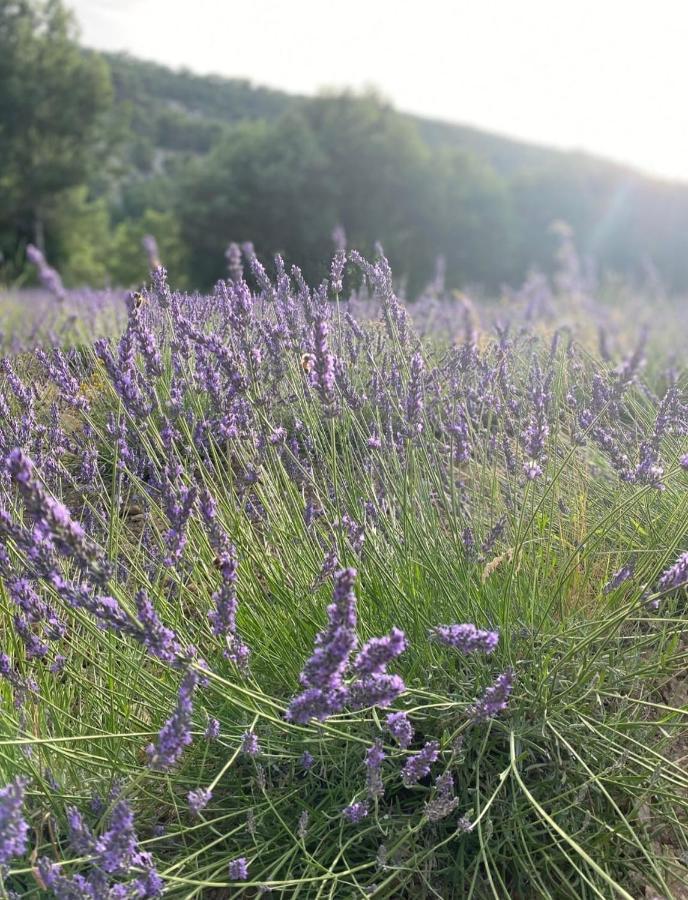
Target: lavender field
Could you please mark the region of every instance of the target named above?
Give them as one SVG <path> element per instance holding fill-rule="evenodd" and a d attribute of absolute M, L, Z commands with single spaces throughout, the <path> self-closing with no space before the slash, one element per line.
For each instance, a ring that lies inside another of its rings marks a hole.
<path fill-rule="evenodd" d="M 230 245 L 226 276 L 209 295 L 176 292 L 151 245 L 151 277 L 139 291 L 70 291 L 38 251 L 32 255 L 44 288 L 0 295 L 0 617 L 0 890 L 3 897 L 112 898 L 517 898 L 680 898 L 688 896 L 688 642 L 684 636 L 688 579 L 688 391 L 685 310 L 650 284 L 639 294 L 619 283 L 595 284 L 563 232 L 556 277 L 532 274 L 521 288 L 483 300 L 445 290 L 441 270 L 419 299 L 407 304 L 383 254 L 369 261 L 339 240 L 326 282 L 308 286 L 297 269 Z"/>

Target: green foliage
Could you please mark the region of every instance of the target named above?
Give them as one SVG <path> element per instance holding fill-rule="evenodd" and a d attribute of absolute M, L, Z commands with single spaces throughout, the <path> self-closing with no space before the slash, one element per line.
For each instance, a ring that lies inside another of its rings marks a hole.
<path fill-rule="evenodd" d="M 76 44 L 73 19 L 60 2 L 25 2 L 10 0 L 0 5 L 0 156 L 2 163 L 0 173 L 0 232 L 13 234 L 14 244 L 29 240 L 42 245 L 46 211 L 64 191 L 84 183 L 99 158 L 103 158 L 106 148 L 101 145 L 103 120 L 113 97 L 107 64 L 95 55 L 82 53 Z"/>
<path fill-rule="evenodd" d="M 259 253 L 283 252 L 291 261 L 302 265 L 309 274 L 318 269 L 329 250 L 329 233 L 337 222 L 337 210 L 329 162 L 307 120 L 299 112 L 291 112 L 276 122 L 246 123 L 234 129 L 207 159 L 199 160 L 188 169 L 183 179 L 179 212 L 185 239 L 192 256 L 194 273 L 200 277 L 203 284 L 210 284 L 225 273 L 223 251 L 230 240 L 253 241 Z"/>
<path fill-rule="evenodd" d="M 478 282 L 495 291 L 502 283 L 519 281 L 533 264 L 549 270 L 554 244 L 548 230 L 554 219 L 568 221 L 583 252 L 597 260 L 600 270 L 643 279 L 652 271 L 673 291 L 688 287 L 688 187 L 651 180 L 623 167 L 588 156 L 531 146 L 464 126 L 432 121 L 400 113 L 373 94 L 329 93 L 313 98 L 292 96 L 241 80 L 199 76 L 117 54 L 101 54 L 77 47 L 75 27 L 61 0 L 9 0 L 0 6 L 0 248 L 5 259 L 4 279 L 14 278 L 24 265 L 23 250 L 29 240 L 43 246 L 69 283 L 87 276 L 102 280 L 135 279 L 143 264 L 132 260 L 129 240 L 115 236 L 109 257 L 84 259 L 76 265 L 72 238 L 56 233 L 71 217 L 54 213 L 61 202 L 73 208 L 72 187 L 85 186 L 87 203 L 103 198 L 114 230 L 130 219 L 132 235 L 147 210 L 180 217 L 186 252 L 168 257 L 167 263 L 194 285 L 209 286 L 224 273 L 223 251 L 230 239 L 249 240 L 267 257 L 280 250 L 311 277 L 322 277 L 329 232 L 342 223 L 352 244 L 367 253 L 380 240 L 396 272 L 414 294 L 431 278 L 437 255 L 444 256 L 449 287 Z M 118 261 L 115 246 L 129 258 Z"/>
<path fill-rule="evenodd" d="M 185 268 L 186 250 L 178 220 L 170 213 L 147 209 L 140 218 L 124 220 L 115 227 L 109 249 L 110 255 L 108 270 L 110 278 L 114 284 L 126 287 L 140 285 L 148 278 L 149 272 L 147 259 L 142 247 L 142 238 L 149 233 L 156 237 L 162 263 L 168 268 L 171 280 L 176 288 L 186 287 Z"/>
<path fill-rule="evenodd" d="M 79 286 L 104 286 L 109 280 L 110 216 L 104 198 L 94 199 L 89 198 L 87 188 L 83 185 L 61 193 L 55 202 L 46 207 L 45 214 L 46 230 L 49 237 L 48 251 L 51 257 L 61 260 L 61 274 L 67 284 Z"/>

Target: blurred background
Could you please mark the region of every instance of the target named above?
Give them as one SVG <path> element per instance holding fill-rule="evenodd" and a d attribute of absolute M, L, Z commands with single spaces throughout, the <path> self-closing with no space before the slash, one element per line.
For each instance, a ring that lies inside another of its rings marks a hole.
<path fill-rule="evenodd" d="M 66 286 L 129 286 L 146 279 L 149 268 L 141 240 L 152 233 L 175 286 L 207 289 L 227 271 L 223 252 L 230 241 L 251 241 L 263 258 L 279 251 L 313 280 L 326 272 L 334 227 L 343 226 L 350 244 L 368 254 L 379 240 L 412 297 L 431 277 L 441 256 L 448 287 L 482 285 L 489 293 L 524 279 L 532 267 L 551 271 L 559 238 L 553 222 L 568 222 L 582 257 L 602 277 L 663 284 L 669 293 L 688 289 L 688 115 L 684 95 L 688 10 L 683 2 L 544 2 L 353 2 L 337 5 L 309 0 L 243 3 L 197 0 L 193 4 L 160 0 L 0 0 L 0 285 L 22 287 L 36 278 L 25 251 L 33 243 L 60 272 Z"/>

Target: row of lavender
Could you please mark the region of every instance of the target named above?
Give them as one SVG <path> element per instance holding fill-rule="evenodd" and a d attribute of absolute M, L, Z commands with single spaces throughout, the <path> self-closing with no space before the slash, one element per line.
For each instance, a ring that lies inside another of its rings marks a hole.
<path fill-rule="evenodd" d="M 2 792 L 0 858 L 9 890 L 49 889 L 58 897 L 145 897 L 249 885 L 286 892 L 309 883 L 395 896 L 419 838 L 431 826 L 430 850 L 471 835 L 487 814 L 457 791 L 459 761 L 489 738 L 503 753 L 507 708 L 515 718 L 529 713 L 509 700 L 528 663 L 517 643 L 498 640 L 524 618 L 520 603 L 490 605 L 486 583 L 509 596 L 532 564 L 527 542 L 543 504 L 566 523 L 577 479 L 594 472 L 593 498 L 624 489 L 627 503 L 675 502 L 675 485 L 688 461 L 680 447 L 688 426 L 685 386 L 674 366 L 641 382 L 646 335 L 615 368 L 595 369 L 567 327 L 541 341 L 537 328 L 557 295 L 527 305 L 528 328 L 496 323 L 494 338 L 480 331 L 465 298 L 454 302 L 451 337 L 441 331 L 453 303 L 428 300 L 414 327 L 382 255 L 372 263 L 340 246 L 328 281 L 313 289 L 278 259 L 272 280 L 250 249 L 228 251 L 229 276 L 209 297 L 172 292 L 161 267 L 153 270 L 151 287 L 127 297 L 128 324 L 116 344 L 103 337 L 89 348 L 53 349 L 2 361 L 2 576 L 5 619 L 12 634 L 0 659 L 0 673 L 15 712 L 3 716 L 15 762 L 32 780 L 19 776 Z M 474 625 L 445 616 L 466 609 L 457 584 L 444 602 L 431 598 L 420 616 L 398 603 L 360 613 L 354 586 L 359 568 L 365 593 L 376 597 L 375 578 L 431 546 L 442 548 L 473 598 Z M 88 805 L 76 786 L 73 758 L 56 770 L 43 748 L 61 729 L 87 739 L 115 734 L 125 760 L 107 792 L 81 759 L 96 798 Z M 648 561 L 640 579 L 631 553 L 597 585 L 598 594 L 649 612 L 688 581 L 688 555 L 668 567 Z M 92 682 L 104 699 L 121 690 L 133 673 L 158 697 L 178 692 L 167 719 L 155 728 L 157 708 L 134 693 L 116 728 L 89 706 L 86 734 L 77 735 L 82 693 Z M 290 829 L 296 858 L 255 840 L 257 808 L 282 821 L 295 782 L 314 797 Z M 306 846 L 315 809 L 326 824 L 334 818 L 359 830 L 360 848 L 350 863 L 342 849 L 357 840 L 343 833 L 323 876 Z M 353 796 L 323 811 L 332 796 L 342 753 L 353 756 L 343 779 Z M 153 818 L 147 798 L 165 783 L 173 796 L 164 822 Z M 334 584 L 325 627 L 316 604 L 303 609 L 303 595 L 319 598 Z M 97 642 L 115 658 L 107 678 L 88 650 Z M 440 671 L 419 679 L 417 669 L 443 646 Z M 366 286 L 366 299 L 342 300 L 344 280 Z M 138 839 L 132 811 L 139 812 L 147 837 Z M 218 823 L 243 823 L 217 839 Z M 189 771 L 200 769 L 200 782 L 189 788 Z"/>

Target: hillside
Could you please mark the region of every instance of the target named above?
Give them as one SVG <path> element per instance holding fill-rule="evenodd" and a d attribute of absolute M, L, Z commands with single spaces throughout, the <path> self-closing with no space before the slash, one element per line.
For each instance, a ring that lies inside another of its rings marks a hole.
<path fill-rule="evenodd" d="M 154 234 L 171 277 L 179 285 L 207 288 L 225 274 L 224 252 L 229 241 L 250 242 L 267 262 L 278 251 L 310 280 L 323 278 L 334 227 L 343 226 L 351 245 L 370 255 L 380 240 L 396 273 L 413 296 L 432 278 L 438 256 L 444 258 L 448 287 L 482 285 L 494 295 L 504 283 L 519 283 L 532 265 L 551 272 L 557 242 L 550 225 L 562 219 L 572 227 L 580 254 L 593 260 L 598 272 L 644 280 L 650 272 L 674 293 L 688 290 L 688 185 L 657 181 L 603 159 L 536 146 L 467 127 L 400 113 L 375 94 L 331 93 L 302 98 L 240 80 L 196 75 L 118 54 L 102 54 L 79 47 L 73 20 L 58 1 L 47 5 L 0 7 L 0 155 L 4 159 L 0 182 L 0 280 L 8 284 L 33 277 L 26 263 L 26 246 L 37 243 L 68 285 L 138 284 L 148 276 L 147 262 L 140 250 L 143 235 Z"/>
<path fill-rule="evenodd" d="M 680 289 L 688 283 L 686 234 L 688 230 L 688 186 L 655 180 L 613 162 L 578 152 L 567 152 L 526 143 L 466 126 L 398 113 L 431 154 L 460 154 L 478 163 L 483 174 L 487 171 L 508 195 L 505 213 L 509 218 L 510 239 L 501 251 L 510 258 L 496 267 L 498 278 L 519 278 L 532 262 L 548 268 L 554 247 L 548 230 L 551 222 L 562 218 L 571 224 L 583 254 L 593 256 L 603 268 L 639 275 L 651 260 L 671 288 Z M 253 85 L 250 81 L 201 76 L 120 55 L 107 55 L 118 103 L 131 110 L 133 139 L 132 154 L 142 172 L 152 172 L 155 160 L 165 159 L 168 168 L 177 159 L 208 154 L 239 122 L 276 122 L 286 114 L 303 113 L 326 101 L 295 96 Z M 484 212 L 481 208 L 470 211 L 474 217 Z M 477 275 L 469 269 L 464 275 L 471 279 Z"/>

